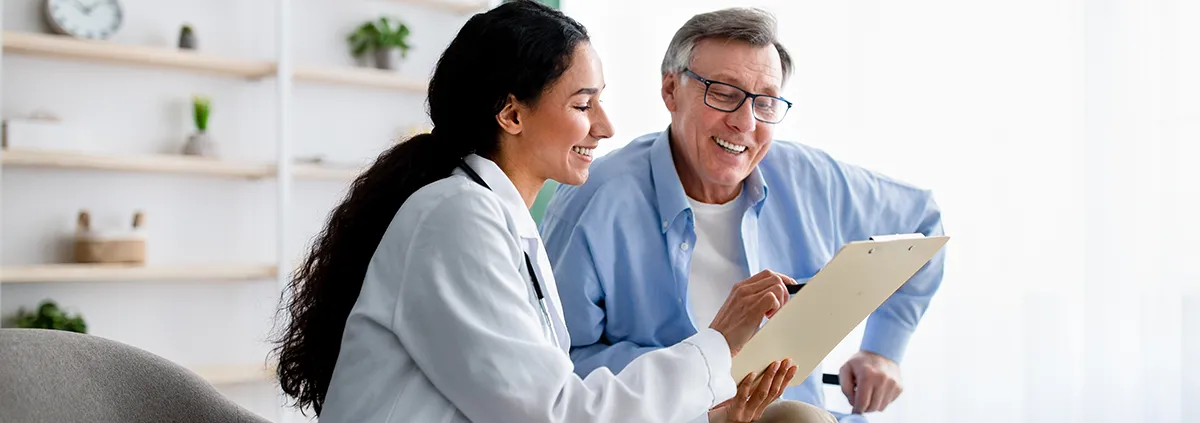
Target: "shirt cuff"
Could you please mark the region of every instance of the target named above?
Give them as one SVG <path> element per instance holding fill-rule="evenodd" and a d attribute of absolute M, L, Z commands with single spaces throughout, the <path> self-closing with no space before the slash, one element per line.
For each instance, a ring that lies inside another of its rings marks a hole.
<path fill-rule="evenodd" d="M 700 351 L 709 372 L 708 385 L 713 395 L 713 399 L 709 407 L 713 407 L 736 395 L 736 384 L 732 377 L 732 363 L 731 352 L 724 335 L 712 328 L 705 328 L 685 341 L 695 346 Z"/>
<path fill-rule="evenodd" d="M 862 343 L 861 349 L 867 351 L 881 355 L 897 363 L 901 362 L 908 343 L 913 333 L 912 328 L 889 317 L 878 315 L 868 319 Z"/>

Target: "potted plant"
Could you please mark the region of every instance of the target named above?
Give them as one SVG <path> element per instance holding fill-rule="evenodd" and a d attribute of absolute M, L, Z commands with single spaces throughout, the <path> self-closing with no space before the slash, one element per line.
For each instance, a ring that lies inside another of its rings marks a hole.
<path fill-rule="evenodd" d="M 211 99 L 205 96 L 195 95 L 192 100 L 194 122 L 198 131 L 191 135 L 186 142 L 183 153 L 187 155 L 193 155 L 207 157 L 215 157 L 217 153 L 215 144 L 206 131 L 211 108 Z"/>
<path fill-rule="evenodd" d="M 178 47 L 181 49 L 192 50 L 196 49 L 197 42 L 193 27 L 189 24 L 186 24 L 181 27 L 180 36 L 178 42 Z"/>
<path fill-rule="evenodd" d="M 70 315 L 64 311 L 53 301 L 45 300 L 39 306 L 35 312 L 26 312 L 24 308 L 19 309 L 16 318 L 16 325 L 20 328 L 26 328 L 60 330 L 81 333 L 87 333 L 87 325 L 80 314 Z"/>
<path fill-rule="evenodd" d="M 404 23 L 397 19 L 384 16 L 372 21 L 365 22 L 347 37 L 352 53 L 355 57 L 360 57 L 370 52 L 374 54 L 376 68 L 392 70 L 397 68 L 401 59 L 406 58 L 408 50 L 412 48 L 408 42 L 410 30 Z"/>

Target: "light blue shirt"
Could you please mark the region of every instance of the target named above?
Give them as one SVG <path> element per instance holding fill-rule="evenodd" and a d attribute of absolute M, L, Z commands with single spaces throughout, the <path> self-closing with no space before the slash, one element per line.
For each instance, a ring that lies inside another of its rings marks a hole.
<path fill-rule="evenodd" d="M 584 375 L 601 366 L 618 373 L 638 355 L 679 342 L 695 333 L 688 297 L 689 264 L 696 238 L 693 216 L 672 159 L 668 131 L 643 136 L 592 163 L 589 180 L 582 186 L 561 185 L 548 206 L 541 231 L 556 278 L 572 344 L 571 355 L 577 374 Z M 846 243 L 880 235 L 902 233 L 942 234 L 941 214 L 930 192 L 836 160 L 819 149 L 777 140 L 743 185 L 749 204 L 740 223 L 746 277 L 767 268 L 802 281 L 812 277 Z M 936 256 L 868 318 L 861 348 L 901 362 L 907 343 L 940 284 L 943 273 L 944 252 Z M 782 397 L 825 407 L 819 367 L 800 385 L 788 389 Z"/>

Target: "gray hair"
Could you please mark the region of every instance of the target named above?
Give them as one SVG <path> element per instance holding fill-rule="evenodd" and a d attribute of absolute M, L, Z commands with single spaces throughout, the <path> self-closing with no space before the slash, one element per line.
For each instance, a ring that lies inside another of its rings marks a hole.
<path fill-rule="evenodd" d="M 681 72 L 690 65 L 693 58 L 695 45 L 702 39 L 712 37 L 743 41 L 757 47 L 773 45 L 778 52 L 782 64 L 783 82 L 787 81 L 793 69 L 791 56 L 777 38 L 777 25 L 775 17 L 768 12 L 755 8 L 728 8 L 696 15 L 687 21 L 676 33 L 670 43 L 663 60 L 661 70 L 663 75 Z"/>

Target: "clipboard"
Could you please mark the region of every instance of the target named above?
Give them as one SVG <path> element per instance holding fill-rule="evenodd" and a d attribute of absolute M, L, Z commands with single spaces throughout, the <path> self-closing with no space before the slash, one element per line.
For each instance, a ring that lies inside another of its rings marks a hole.
<path fill-rule="evenodd" d="M 735 381 L 741 381 L 746 375 L 763 371 L 771 362 L 788 358 L 798 367 L 796 375 L 809 375 L 842 340 L 939 252 L 949 239 L 946 235 L 926 237 L 920 234 L 901 234 L 873 237 L 869 240 L 848 243 L 781 308 L 753 337 L 732 360 L 732 375 Z M 794 377 L 788 386 L 800 385 L 805 377 Z"/>

